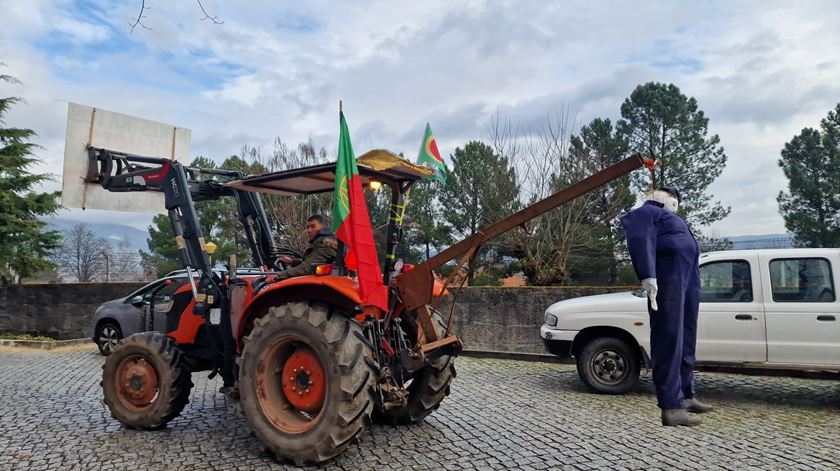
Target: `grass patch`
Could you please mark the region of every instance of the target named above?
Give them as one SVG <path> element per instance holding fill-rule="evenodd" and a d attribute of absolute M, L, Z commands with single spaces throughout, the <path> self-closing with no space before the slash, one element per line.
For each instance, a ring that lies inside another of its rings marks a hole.
<path fill-rule="evenodd" d="M 0 333 L 0 339 L 7 340 L 35 341 L 48 342 L 54 342 L 55 339 L 48 337 L 28 335 L 6 334 Z"/>

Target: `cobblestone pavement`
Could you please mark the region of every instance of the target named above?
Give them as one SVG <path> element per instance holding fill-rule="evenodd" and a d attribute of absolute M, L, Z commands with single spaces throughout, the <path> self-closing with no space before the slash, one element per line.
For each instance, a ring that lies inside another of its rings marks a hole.
<path fill-rule="evenodd" d="M 638 389 L 621 397 L 587 394 L 570 365 L 459 357 L 453 391 L 440 410 L 419 424 L 400 428 L 375 426 L 345 453 L 322 468 L 360 471 L 382 466 L 386 469 L 836 469 L 840 466 L 840 381 L 741 376 L 716 373 L 698 373 L 699 395 L 718 407 L 698 429 L 659 427 L 650 375 L 644 375 Z M 112 419 L 102 403 L 99 382 L 103 358 L 90 349 L 67 352 L 0 351 L 0 469 L 64 470 L 69 469 L 295 469 L 275 461 L 247 431 L 235 405 L 216 392 L 220 383 L 195 373 L 191 404 L 165 430 L 153 432 L 127 431 Z"/>

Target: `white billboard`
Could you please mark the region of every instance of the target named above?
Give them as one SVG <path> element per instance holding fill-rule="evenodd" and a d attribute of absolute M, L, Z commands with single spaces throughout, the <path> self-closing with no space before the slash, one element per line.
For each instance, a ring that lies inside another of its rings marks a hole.
<path fill-rule="evenodd" d="M 188 162 L 191 130 L 184 128 L 74 103 L 69 103 L 64 158 L 62 185 L 62 205 L 66 207 L 136 212 L 157 213 L 165 212 L 163 194 L 159 192 L 109 192 L 96 183 L 84 183 L 88 168 L 88 156 L 87 145 L 137 155 L 173 159 L 184 163 Z"/>

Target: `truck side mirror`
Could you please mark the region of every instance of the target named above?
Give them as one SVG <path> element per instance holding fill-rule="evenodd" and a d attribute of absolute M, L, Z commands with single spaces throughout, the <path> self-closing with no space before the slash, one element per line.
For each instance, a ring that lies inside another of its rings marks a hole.
<path fill-rule="evenodd" d="M 144 300 L 142 295 L 137 295 L 132 298 L 131 297 L 130 304 L 136 307 L 140 307 L 144 304 Z"/>

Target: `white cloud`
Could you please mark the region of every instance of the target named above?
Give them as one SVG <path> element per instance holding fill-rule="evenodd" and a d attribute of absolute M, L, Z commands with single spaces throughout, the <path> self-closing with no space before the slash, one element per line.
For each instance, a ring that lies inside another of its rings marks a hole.
<path fill-rule="evenodd" d="M 7 121 L 37 130 L 45 169 L 60 173 L 67 101 L 76 101 L 193 128 L 193 153 L 224 159 L 245 144 L 267 147 L 276 135 L 293 144 L 314 137 L 317 145 L 334 150 L 337 139 L 337 102 L 342 98 L 357 152 L 380 146 L 414 155 L 426 121 L 430 121 L 445 155 L 470 139 L 481 139 L 488 116 L 497 111 L 528 125 L 565 106 L 575 110 L 581 123 L 596 117 L 618 118 L 620 105 L 637 84 L 648 81 L 673 82 L 695 99 L 710 119 L 710 132 L 719 134 L 730 161 L 710 191 L 734 212 L 715 226 L 725 235 L 784 231 L 774 196 L 787 184 L 776 163 L 781 146 L 804 126 L 814 126 L 838 102 L 838 11 L 832 2 L 722 2 L 684 3 L 542 2 L 538 1 L 400 2 L 377 1 L 346 3 L 315 1 L 295 6 L 268 1 L 234 2 L 204 0 L 205 8 L 225 21 L 221 26 L 204 21 L 193 2 L 154 2 L 144 21 L 152 30 L 137 28 L 130 34 L 128 25 L 140 4 L 102 0 L 87 2 L 85 11 L 69 0 L 0 1 L 5 20 L 0 32 L 0 59 L 25 85 L 15 88 L 1 87 L 0 93 L 24 95 L 29 104 L 12 110 Z M 65 47 L 43 45 L 61 35 L 74 41 Z"/>
<path fill-rule="evenodd" d="M 62 17 L 57 19 L 53 26 L 54 31 L 66 34 L 71 42 L 80 43 L 94 43 L 102 41 L 108 38 L 109 34 L 108 28 L 102 26 L 80 21 L 72 18 Z"/>
<path fill-rule="evenodd" d="M 230 82 L 225 83 L 221 90 L 206 92 L 205 95 L 216 100 L 228 100 L 250 107 L 254 106 L 258 100 L 262 98 L 266 88 L 266 84 L 260 81 L 253 75 L 245 75 L 234 77 Z M 219 105 L 224 106 L 221 102 Z"/>

